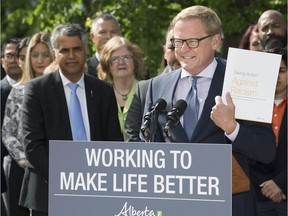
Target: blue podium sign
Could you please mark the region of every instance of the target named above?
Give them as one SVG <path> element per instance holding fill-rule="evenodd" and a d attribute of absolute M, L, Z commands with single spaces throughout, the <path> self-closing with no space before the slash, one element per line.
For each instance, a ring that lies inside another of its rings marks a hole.
<path fill-rule="evenodd" d="M 49 150 L 49 216 L 77 216 L 81 215 L 90 216 L 198 216 L 216 215 L 227 216 L 232 215 L 232 190 L 231 145 L 223 144 L 142 143 L 103 142 L 50 141 Z"/>

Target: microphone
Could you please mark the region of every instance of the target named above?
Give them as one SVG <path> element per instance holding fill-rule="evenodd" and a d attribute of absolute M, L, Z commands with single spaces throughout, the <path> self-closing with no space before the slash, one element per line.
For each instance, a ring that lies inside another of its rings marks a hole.
<path fill-rule="evenodd" d="M 151 107 L 150 111 L 145 114 L 144 118 L 144 122 L 141 127 L 141 131 L 144 137 L 146 137 L 149 135 L 146 132 L 146 130 L 150 128 L 151 123 L 153 119 L 153 117 L 158 116 L 158 114 L 164 110 L 166 109 L 167 103 L 164 99 L 160 98 L 154 103 L 155 104 Z"/>
<path fill-rule="evenodd" d="M 187 107 L 187 104 L 185 100 L 178 100 L 175 104 L 172 109 L 167 115 L 167 121 L 165 126 L 164 131 L 168 137 L 169 131 L 170 128 L 175 126 L 179 123 L 180 119 L 180 118 L 183 114 Z"/>

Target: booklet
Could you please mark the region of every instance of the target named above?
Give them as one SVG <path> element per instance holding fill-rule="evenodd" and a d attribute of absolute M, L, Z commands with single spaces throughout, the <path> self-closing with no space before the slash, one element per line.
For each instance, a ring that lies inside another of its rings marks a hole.
<path fill-rule="evenodd" d="M 227 104 L 225 95 L 229 91 L 231 95 L 236 108 L 235 115 L 236 119 L 248 120 L 267 123 L 271 123 L 273 110 L 274 97 L 282 55 L 234 48 L 229 48 L 225 75 L 222 94 L 223 101 Z"/>

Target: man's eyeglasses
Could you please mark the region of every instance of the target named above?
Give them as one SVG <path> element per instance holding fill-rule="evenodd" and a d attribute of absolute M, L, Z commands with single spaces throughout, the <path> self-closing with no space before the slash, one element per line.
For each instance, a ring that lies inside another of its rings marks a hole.
<path fill-rule="evenodd" d="M 111 58 L 112 63 L 116 63 L 115 64 L 120 62 L 122 59 L 124 62 L 128 62 L 131 58 L 132 60 L 132 56 L 128 55 L 123 55 L 125 56 L 116 56 Z"/>
<path fill-rule="evenodd" d="M 183 46 L 184 42 L 186 43 L 189 48 L 197 48 L 199 46 L 199 42 L 203 40 L 212 36 L 213 35 L 208 35 L 201 38 L 197 38 L 199 39 L 196 38 L 182 39 L 176 39 L 178 38 L 171 39 L 171 42 L 175 48 L 181 48 Z"/>
<path fill-rule="evenodd" d="M 174 44 L 169 44 L 167 48 L 168 49 L 174 50 L 176 48 L 172 45 Z"/>
<path fill-rule="evenodd" d="M 18 57 L 19 56 L 15 53 L 6 53 L 8 54 L 4 54 L 3 56 L 6 61 L 11 62 L 14 58 L 16 60 Z"/>

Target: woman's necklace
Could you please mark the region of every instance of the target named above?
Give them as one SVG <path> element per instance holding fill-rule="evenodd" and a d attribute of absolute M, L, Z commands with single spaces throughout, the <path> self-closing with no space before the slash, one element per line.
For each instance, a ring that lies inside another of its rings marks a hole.
<path fill-rule="evenodd" d="M 121 94 L 116 88 L 114 84 L 113 87 L 117 94 L 118 93 L 121 97 L 122 95 L 122 98 L 125 102 L 128 98 L 128 96 L 132 88 L 132 86 L 130 89 L 128 93 L 126 94 Z"/>

